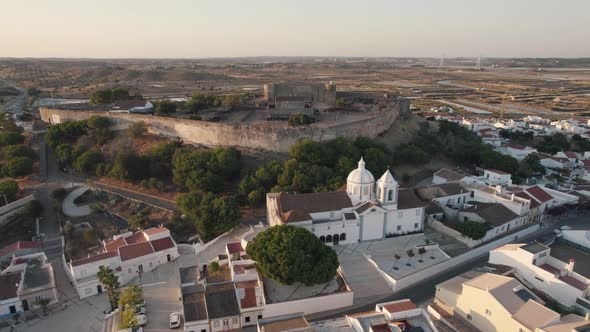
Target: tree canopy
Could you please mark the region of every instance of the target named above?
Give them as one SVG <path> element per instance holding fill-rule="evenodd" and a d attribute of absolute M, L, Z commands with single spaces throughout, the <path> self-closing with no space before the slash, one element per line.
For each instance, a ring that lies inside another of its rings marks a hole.
<path fill-rule="evenodd" d="M 12 180 L 7 180 L 0 182 L 0 204 L 3 205 L 6 203 L 6 200 L 10 203 L 11 202 L 15 200 L 19 189 L 18 183 Z M 3 197 L 7 197 L 5 201 Z"/>
<path fill-rule="evenodd" d="M 161 100 L 156 103 L 155 108 L 155 113 L 160 115 L 164 114 L 168 114 L 176 112 L 177 106 L 175 102 L 167 100 Z"/>
<path fill-rule="evenodd" d="M 33 160 L 28 157 L 14 157 L 6 162 L 2 168 L 2 175 L 10 177 L 18 177 L 30 174 L 33 172 Z"/>
<path fill-rule="evenodd" d="M 188 188 L 194 191 L 219 192 L 223 191 L 223 187 L 224 179 L 229 179 L 238 176 L 241 168 L 241 155 L 239 151 L 233 148 L 217 148 L 210 150 L 197 150 L 186 148 L 176 150 L 172 160 L 174 182 L 178 185 Z"/>
<path fill-rule="evenodd" d="M 212 193 L 189 192 L 191 193 L 179 195 L 177 199 L 177 204 L 179 211 L 183 214 L 184 218 L 194 223 L 198 232 L 204 240 L 209 240 L 228 231 L 239 224 L 241 215 L 239 207 L 234 197 L 228 196 L 217 196 Z"/>
<path fill-rule="evenodd" d="M 337 256 L 334 250 L 324 244 L 313 234 L 304 228 L 287 225 L 279 225 L 270 228 L 258 234 L 248 245 L 246 249 L 247 253 L 257 264 L 257 268 L 262 275 L 283 284 L 289 285 L 298 282 L 308 285 L 320 284 L 331 281 L 334 277 L 339 264 Z"/>
<path fill-rule="evenodd" d="M 25 138 L 24 136 L 19 133 L 15 132 L 0 132 L 0 146 L 6 146 L 18 144 L 22 144 L 24 142 Z"/>

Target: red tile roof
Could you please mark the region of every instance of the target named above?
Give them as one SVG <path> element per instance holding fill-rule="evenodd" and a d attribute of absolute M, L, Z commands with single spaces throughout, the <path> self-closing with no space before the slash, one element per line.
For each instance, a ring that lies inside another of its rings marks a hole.
<path fill-rule="evenodd" d="M 142 242 L 148 241 L 147 240 L 143 232 L 139 231 L 130 236 L 125 238 L 125 239 L 128 244 L 132 244 Z"/>
<path fill-rule="evenodd" d="M 569 158 L 577 158 L 577 156 L 574 152 L 570 151 L 565 151 L 564 154 L 565 155 Z"/>
<path fill-rule="evenodd" d="M 41 241 L 18 241 L 11 244 L 0 249 L 0 256 L 4 256 L 10 254 L 15 251 L 19 249 L 37 249 L 41 248 Z"/>
<path fill-rule="evenodd" d="M 0 300 L 4 300 L 11 299 L 17 297 L 17 293 L 18 285 L 21 281 L 21 273 L 8 273 L 10 274 L 0 275 L 0 283 L 3 285 L 0 288 Z"/>
<path fill-rule="evenodd" d="M 573 277 L 569 276 L 562 276 L 564 277 L 560 277 L 560 280 L 578 289 L 583 291 L 587 289 L 588 287 L 589 286 L 585 283 Z"/>
<path fill-rule="evenodd" d="M 110 252 L 111 251 L 117 251 L 120 246 L 123 246 L 128 244 L 125 240 L 124 238 L 119 238 L 119 239 L 112 241 L 106 244 L 105 247 L 106 251 Z"/>
<path fill-rule="evenodd" d="M 240 304 L 242 308 L 249 308 L 256 307 L 257 305 L 256 297 L 255 288 L 245 288 L 244 291 L 245 291 L 245 295 L 243 299 L 241 299 Z"/>
<path fill-rule="evenodd" d="M 258 285 L 258 281 L 256 280 L 249 280 L 251 281 L 246 281 L 236 282 L 235 285 L 236 288 L 244 288 L 257 287 Z"/>
<path fill-rule="evenodd" d="M 228 251 L 230 255 L 232 254 L 239 253 L 245 251 L 242 246 L 240 242 L 235 242 L 231 243 L 227 243 L 226 246 Z"/>
<path fill-rule="evenodd" d="M 114 251 L 112 252 L 108 252 L 89 257 L 76 260 L 72 261 L 71 264 L 73 266 L 77 266 L 86 264 L 99 261 L 101 260 L 110 258 L 118 256 L 118 252 Z"/>
<path fill-rule="evenodd" d="M 167 237 L 160 239 L 151 241 L 152 246 L 153 248 L 156 252 L 172 248 L 175 246 L 173 241 L 172 241 L 171 237 Z"/>
<path fill-rule="evenodd" d="M 154 227 L 152 228 L 151 228 L 144 230 L 144 233 L 151 235 L 160 233 L 169 231 L 167 228 L 163 227 Z"/>
<path fill-rule="evenodd" d="M 404 301 L 402 301 L 394 303 L 387 304 L 382 307 L 388 311 L 388 312 L 393 313 L 409 310 L 414 309 L 418 308 L 417 307 L 412 301 L 408 300 Z"/>
<path fill-rule="evenodd" d="M 540 187 L 539 186 L 535 186 L 530 188 L 526 189 L 526 192 L 530 195 L 537 199 L 540 203 L 544 203 L 554 198 L 552 196 L 545 191 Z"/>
<path fill-rule="evenodd" d="M 119 247 L 119 254 L 121 261 L 125 261 L 133 259 L 153 253 L 155 252 L 150 242 L 140 242 L 138 243 L 132 244 L 125 246 Z"/>
<path fill-rule="evenodd" d="M 586 167 L 590 167 L 590 160 L 582 160 L 583 165 Z"/>
<path fill-rule="evenodd" d="M 525 192 L 516 192 L 515 195 L 522 198 L 530 200 L 530 209 L 533 209 L 539 206 L 540 204 L 537 200 L 532 197 Z"/>

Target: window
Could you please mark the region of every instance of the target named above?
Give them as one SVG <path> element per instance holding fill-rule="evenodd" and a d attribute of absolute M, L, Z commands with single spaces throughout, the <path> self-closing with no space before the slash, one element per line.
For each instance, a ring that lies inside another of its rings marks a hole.
<path fill-rule="evenodd" d="M 235 316 L 233 319 L 232 317 L 232 325 L 234 325 L 238 324 L 238 320 Z"/>
<path fill-rule="evenodd" d="M 466 320 L 470 320 L 471 322 L 472 318 L 471 314 L 467 314 L 466 318 L 468 319 Z"/>
<path fill-rule="evenodd" d="M 393 190 L 389 190 L 388 195 L 388 201 L 393 201 Z"/>
<path fill-rule="evenodd" d="M 398 217 L 401 218 L 403 217 L 403 212 L 398 212 Z"/>
<path fill-rule="evenodd" d="M 251 316 L 246 316 L 245 318 L 245 322 L 248 323 L 249 323 L 251 318 L 249 317 Z"/>
<path fill-rule="evenodd" d="M 341 233 L 340 236 L 340 241 L 345 241 L 346 239 L 346 235 L 345 233 Z"/>
<path fill-rule="evenodd" d="M 398 225 L 397 227 L 397 231 L 401 231 L 401 225 Z"/>
<path fill-rule="evenodd" d="M 328 235 L 326 238 L 326 242 L 330 242 L 330 244 L 333 240 L 332 239 L 332 235 Z"/>
<path fill-rule="evenodd" d="M 132 273 L 132 269 L 130 268 L 128 268 L 128 273 Z"/>
<path fill-rule="evenodd" d="M 215 328 L 218 328 L 220 324 L 219 325 L 219 321 L 214 321 L 214 323 L 213 324 Z"/>
<path fill-rule="evenodd" d="M 490 309 L 486 309 L 485 312 L 486 315 L 491 316 L 492 314 L 492 313 Z"/>
<path fill-rule="evenodd" d="M 262 315 L 258 315 L 257 318 L 259 320 L 263 318 L 263 316 Z"/>
<path fill-rule="evenodd" d="M 321 242 L 325 242 L 326 240 L 325 236 L 320 236 L 320 238 L 319 238 Z"/>
<path fill-rule="evenodd" d="M 206 329 L 201 329 L 201 332 L 206 332 Z"/>
<path fill-rule="evenodd" d="M 419 223 L 415 223 L 414 226 L 415 229 L 418 229 L 419 227 Z"/>

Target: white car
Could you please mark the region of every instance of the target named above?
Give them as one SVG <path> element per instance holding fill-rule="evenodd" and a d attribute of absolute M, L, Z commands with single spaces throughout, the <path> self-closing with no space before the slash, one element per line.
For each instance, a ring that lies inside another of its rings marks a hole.
<path fill-rule="evenodd" d="M 143 326 L 147 324 L 147 316 L 143 314 L 140 314 L 135 316 L 136 320 L 137 320 L 138 326 Z"/>
<path fill-rule="evenodd" d="M 566 226 L 562 226 L 559 228 L 563 231 L 570 230 L 572 230 L 572 227 L 565 225 Z"/>
<path fill-rule="evenodd" d="M 145 315 L 146 313 L 146 311 L 145 306 L 137 305 L 135 308 L 135 314 L 138 315 Z"/>
<path fill-rule="evenodd" d="M 170 322 L 169 326 L 171 329 L 180 327 L 181 325 L 181 314 L 177 312 L 174 312 L 170 314 Z"/>

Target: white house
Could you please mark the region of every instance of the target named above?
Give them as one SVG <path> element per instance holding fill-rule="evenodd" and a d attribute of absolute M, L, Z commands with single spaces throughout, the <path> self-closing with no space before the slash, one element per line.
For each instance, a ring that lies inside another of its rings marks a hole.
<path fill-rule="evenodd" d="M 451 182 L 457 182 L 462 180 L 468 176 L 462 174 L 455 171 L 444 168 L 442 168 L 433 174 L 433 178 L 432 180 L 433 184 L 441 184 Z"/>
<path fill-rule="evenodd" d="M 537 149 L 526 146 L 517 145 L 513 144 L 511 144 L 507 146 L 507 153 L 514 158 L 520 161 L 525 159 L 529 154 L 538 152 L 537 151 Z"/>
<path fill-rule="evenodd" d="M 47 300 L 52 304 L 58 302 L 57 290 L 52 265 L 48 263 L 47 258 L 43 252 L 38 252 L 17 256 L 13 256 L 11 263 L 0 274 L 0 317 L 6 317 L 39 307 L 38 301 L 42 299 Z"/>
<path fill-rule="evenodd" d="M 156 227 L 133 233 L 127 233 L 115 236 L 111 241 L 104 243 L 103 253 L 85 258 L 71 261 L 67 265 L 66 271 L 81 299 L 104 292 L 103 286 L 98 280 L 97 274 L 101 266 L 110 267 L 119 278 L 120 284 L 125 285 L 133 279 L 140 276 L 143 272 L 148 272 L 160 265 L 176 259 L 179 255 L 176 244 L 171 237 L 168 229 L 163 227 Z"/>
<path fill-rule="evenodd" d="M 559 240 L 550 247 L 536 242 L 525 244 L 510 244 L 490 251 L 489 263 L 510 266 L 516 270 L 518 276 L 524 279 L 523 281 L 544 293 L 565 307 L 577 307 L 586 312 L 590 311 L 589 287 L 590 283 L 590 270 L 586 269 L 590 261 L 590 254 L 570 246 L 565 242 Z M 581 265 L 577 269 L 575 265 Z"/>
<path fill-rule="evenodd" d="M 306 228 L 327 244 L 354 243 L 361 241 L 380 239 L 390 236 L 419 232 L 423 231 L 424 208 L 426 204 L 418 198 L 412 189 L 400 189 L 397 182 L 389 171 L 385 172 L 379 180 L 375 181 L 373 175 L 366 169 L 364 160 L 361 158 L 356 169 L 351 172 L 347 179 L 346 191 L 312 193 L 306 194 L 267 193 L 267 216 L 270 225 L 288 224 Z"/>
<path fill-rule="evenodd" d="M 498 170 L 484 170 L 484 175 L 485 181 L 490 185 L 512 186 L 511 174 L 509 173 Z"/>
<path fill-rule="evenodd" d="M 551 169 L 557 169 L 561 170 L 567 168 L 573 168 L 574 164 L 571 162 L 566 158 L 551 157 L 548 157 L 540 159 L 540 164 L 545 167 Z"/>

